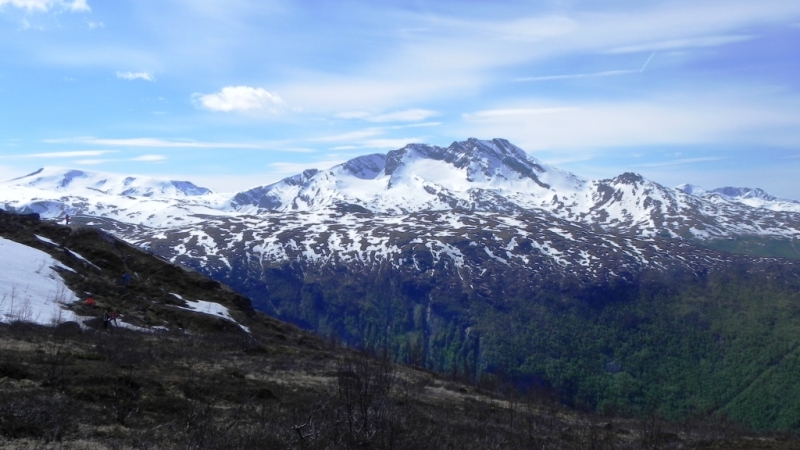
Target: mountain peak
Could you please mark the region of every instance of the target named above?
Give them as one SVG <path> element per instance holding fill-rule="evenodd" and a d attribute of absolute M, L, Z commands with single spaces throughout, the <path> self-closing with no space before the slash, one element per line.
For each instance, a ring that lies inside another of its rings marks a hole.
<path fill-rule="evenodd" d="M 675 189 L 682 192 L 686 194 L 695 195 L 702 195 L 708 192 L 703 188 L 699 186 L 686 183 L 674 187 Z"/>
<path fill-rule="evenodd" d="M 445 147 L 419 143 L 412 143 L 384 154 L 374 154 L 361 156 L 324 171 L 308 171 L 267 186 L 258 187 L 236 195 L 230 202 L 231 207 L 237 210 L 252 208 L 276 211 L 327 209 L 341 203 L 360 206 L 370 211 L 394 213 L 427 210 L 446 210 L 458 207 L 470 209 L 493 209 L 500 200 L 501 192 L 514 193 L 530 197 L 552 198 L 554 186 L 572 192 L 579 190 L 585 182 L 572 174 L 547 166 L 504 139 L 483 140 L 470 138 L 464 141 L 457 141 Z"/>
<path fill-rule="evenodd" d="M 718 193 L 728 198 L 749 199 L 758 199 L 770 201 L 778 200 L 778 198 L 771 195 L 759 188 L 737 187 L 722 187 L 711 190 L 711 192 Z"/>

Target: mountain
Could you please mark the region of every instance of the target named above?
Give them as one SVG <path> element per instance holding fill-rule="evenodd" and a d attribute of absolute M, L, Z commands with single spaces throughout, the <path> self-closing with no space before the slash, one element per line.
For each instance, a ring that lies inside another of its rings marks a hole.
<path fill-rule="evenodd" d="M 205 195 L 212 192 L 208 189 L 199 187 L 188 181 L 177 181 L 167 180 L 150 177 L 137 177 L 129 176 L 125 177 L 113 176 L 99 172 L 65 169 L 54 167 L 40 169 L 32 173 L 22 177 L 10 180 L 12 185 L 34 187 L 42 190 L 68 193 L 79 192 L 84 189 L 93 190 L 108 195 L 155 197 L 176 197 Z"/>
<path fill-rule="evenodd" d="M 800 303 L 800 262 L 763 253 L 759 257 L 720 250 L 719 244 L 749 239 L 759 248 L 781 247 L 781 256 L 800 257 L 794 238 L 800 234 L 800 213 L 750 207 L 716 193 L 700 195 L 666 187 L 630 172 L 605 180 L 586 180 L 542 163 L 505 140 L 469 140 L 442 147 L 414 144 L 387 153 L 363 156 L 326 170 L 313 170 L 237 194 L 158 197 L 113 195 L 88 189 L 64 195 L 27 186 L 3 185 L 0 202 L 18 211 L 30 211 L 46 200 L 55 206 L 43 209 L 43 216 L 56 218 L 71 210 L 75 225 L 101 228 L 138 247 L 223 282 L 251 300 L 255 309 L 354 346 L 384 346 L 396 360 L 473 379 L 503 372 L 520 385 L 548 386 L 569 404 L 644 415 L 654 403 L 665 418 L 684 419 L 700 411 L 714 411 L 759 428 L 800 429 L 800 390 L 792 380 L 800 346 L 800 320 L 793 307 Z"/>
<path fill-rule="evenodd" d="M 378 154 L 359 157 L 325 171 L 309 171 L 274 184 L 252 190 L 235 197 L 231 206 L 238 211 L 254 207 L 258 210 L 281 211 L 316 211 L 342 203 L 357 205 L 375 213 L 404 213 L 459 208 L 477 210 L 519 209 L 549 202 L 554 192 L 568 193 L 578 190 L 585 182 L 575 176 L 543 164 L 504 140 L 482 141 L 471 139 L 463 142 L 456 142 L 447 148 L 418 144 L 412 144 L 384 155 Z M 495 200 L 504 200 L 502 205 L 491 204 Z"/>
<path fill-rule="evenodd" d="M 395 216 L 423 212 L 466 211 L 506 214 L 533 213 L 553 216 L 585 228 L 645 237 L 664 236 L 714 239 L 738 235 L 793 236 L 799 233 L 798 216 L 792 208 L 800 203 L 781 202 L 789 211 L 782 210 L 777 200 L 757 195 L 739 195 L 737 202 L 717 190 L 701 195 L 687 194 L 692 188 L 669 189 L 631 173 L 604 180 L 586 180 L 538 161 L 506 140 L 498 139 L 487 141 L 469 139 L 446 148 L 415 143 L 387 153 L 362 156 L 327 170 L 312 169 L 272 184 L 233 194 L 214 193 L 186 182 L 50 168 L 1 184 L 0 202 L 9 210 L 40 213 L 45 217 L 61 217 L 68 213 L 111 218 L 126 223 L 158 228 L 200 222 L 206 216 L 230 218 L 277 213 L 346 211 Z M 772 209 L 745 207 L 746 203 L 771 201 Z"/>
<path fill-rule="evenodd" d="M 19 293 L 48 279 L 58 284 L 58 290 L 84 297 L 88 288 L 98 304 L 93 308 L 65 294 L 48 306 L 63 313 L 40 321 L 31 313 L 3 315 L 0 321 L 0 445 L 4 448 L 103 448 L 107 447 L 176 449 L 353 448 L 434 449 L 445 448 L 653 448 L 753 448 L 753 444 L 779 450 L 797 448 L 798 439 L 787 433 L 754 433 L 712 416 L 676 423 L 649 416 L 640 419 L 580 412 L 555 403 L 552 390 L 540 385 L 522 395 L 505 378 L 489 375 L 478 380 L 440 375 L 418 368 L 394 364 L 381 352 L 356 352 L 254 311 L 248 301 L 224 285 L 139 250 L 97 229 L 53 224 L 34 215 L 7 214 L 0 209 L 0 277 L 13 270 Z M 8 309 L 23 311 L 46 304 L 37 296 L 20 298 L 4 282 L 0 287 L 19 306 Z M 122 313 L 117 326 L 102 327 L 99 317 L 109 307 Z M 132 275 L 129 284 L 119 284 L 124 272 Z M 0 310 L 10 305 L 0 300 Z"/>
<path fill-rule="evenodd" d="M 800 202 L 795 200 L 785 199 L 779 198 L 771 195 L 759 188 L 726 187 L 718 188 L 707 191 L 701 187 L 688 184 L 684 184 L 676 187 L 676 189 L 685 193 L 699 196 L 714 201 L 727 201 L 746 205 L 755 208 L 761 208 L 774 211 L 800 212 Z"/>
<path fill-rule="evenodd" d="M 152 177 L 120 175 L 55 167 L 46 167 L 22 177 L 0 183 L 0 205 L 7 210 L 25 213 L 36 213 L 48 218 L 62 218 L 66 215 L 84 214 L 153 226 L 166 226 L 186 221 L 197 221 L 196 214 L 224 214 L 217 206 L 227 201 L 227 194 L 218 194 L 187 181 L 177 181 Z"/>

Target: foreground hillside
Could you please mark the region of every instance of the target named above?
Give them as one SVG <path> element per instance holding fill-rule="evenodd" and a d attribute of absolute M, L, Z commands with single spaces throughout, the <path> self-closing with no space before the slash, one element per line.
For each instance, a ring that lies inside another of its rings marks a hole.
<path fill-rule="evenodd" d="M 236 449 L 287 448 L 576 448 L 798 448 L 800 442 L 790 435 L 754 434 L 707 415 L 679 423 L 662 421 L 654 412 L 636 420 L 576 412 L 560 406 L 546 389 L 530 389 L 523 395 L 494 375 L 469 383 L 404 366 L 396 366 L 378 350 L 370 356 L 322 340 L 251 310 L 248 300 L 209 279 L 171 265 L 93 229 L 64 227 L 41 222 L 34 218 L 0 213 L 0 237 L 50 255 L 65 268 L 56 273 L 80 299 L 89 291 L 98 303 L 94 310 L 80 301 L 63 302 L 75 321 L 56 320 L 48 327 L 12 318 L 0 324 L 0 445 L 4 448 L 62 448 L 67 449 L 130 448 Z M 121 311 L 124 326 L 102 330 L 98 312 L 108 307 Z M 227 316 L 190 308 L 191 302 L 201 300 L 225 307 Z M 134 275 L 127 285 L 119 281 L 125 272 Z"/>

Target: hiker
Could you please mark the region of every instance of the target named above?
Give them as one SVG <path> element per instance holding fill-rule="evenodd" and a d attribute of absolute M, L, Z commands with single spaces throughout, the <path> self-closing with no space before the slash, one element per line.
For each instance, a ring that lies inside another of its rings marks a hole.
<path fill-rule="evenodd" d="M 86 305 L 93 309 L 95 308 L 95 301 L 92 296 L 88 296 L 85 302 Z"/>
<path fill-rule="evenodd" d="M 111 308 L 108 308 L 106 312 L 103 315 L 103 324 L 104 330 L 108 330 L 109 323 L 111 322 L 112 318 L 112 312 Z"/>
<path fill-rule="evenodd" d="M 114 326 L 117 327 L 119 327 L 117 320 L 118 316 L 119 318 L 119 314 L 116 310 L 112 310 L 110 314 L 111 320 L 112 321 Z"/>
<path fill-rule="evenodd" d="M 65 216 L 65 224 L 68 225 L 69 225 L 70 217 L 69 213 L 68 215 L 67 213 Z"/>
<path fill-rule="evenodd" d="M 130 281 L 131 277 L 129 273 L 125 272 L 122 277 L 122 283 L 123 287 L 127 287 Z"/>

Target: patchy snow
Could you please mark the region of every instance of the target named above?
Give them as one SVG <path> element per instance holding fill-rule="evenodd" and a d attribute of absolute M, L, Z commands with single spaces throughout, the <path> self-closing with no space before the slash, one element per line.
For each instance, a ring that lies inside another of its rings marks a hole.
<path fill-rule="evenodd" d="M 53 241 L 52 240 L 42 236 L 36 235 L 34 235 L 37 239 L 48 244 L 55 246 L 59 245 L 57 244 Z"/>
<path fill-rule="evenodd" d="M 210 315 L 223 318 L 235 323 L 245 331 L 250 334 L 249 328 L 238 323 L 230 314 L 229 309 L 218 303 L 201 300 L 188 300 L 175 293 L 170 293 L 170 294 L 187 303 L 188 307 L 178 307 L 178 308 Z"/>
<path fill-rule="evenodd" d="M 86 258 L 79 254 L 71 250 L 67 249 L 65 250 L 71 255 L 83 262 L 98 270 L 98 271 L 102 271 L 102 269 L 101 269 Z"/>
<path fill-rule="evenodd" d="M 54 267 L 71 270 L 44 252 L 0 237 L 0 322 L 26 321 L 44 325 L 51 325 L 65 321 L 82 321 L 79 317 L 63 307 L 79 300 L 73 292 L 67 287 Z"/>

